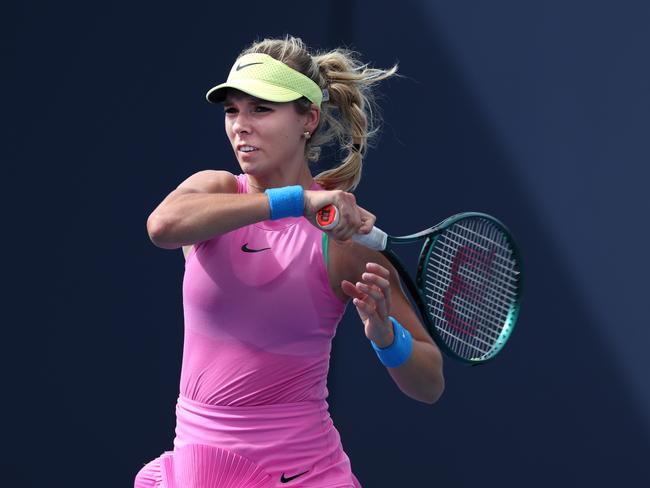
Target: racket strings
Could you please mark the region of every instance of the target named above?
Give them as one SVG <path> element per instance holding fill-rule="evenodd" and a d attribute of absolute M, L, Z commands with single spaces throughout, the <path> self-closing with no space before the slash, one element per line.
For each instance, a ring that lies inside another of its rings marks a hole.
<path fill-rule="evenodd" d="M 489 353 L 499 339 L 501 331 L 492 325 L 498 323 L 502 320 L 502 316 L 498 316 L 485 310 L 481 310 L 477 307 L 468 303 L 465 307 L 460 300 L 453 303 L 454 311 L 467 324 L 471 323 L 473 325 L 463 327 L 456 324 L 452 321 L 450 330 L 455 334 L 452 335 L 465 344 L 460 338 L 461 336 L 473 338 L 473 344 L 468 344 L 482 355 Z M 440 315 L 430 309 L 430 314 L 442 323 L 447 323 L 449 318 Z M 430 298 L 434 298 L 440 301 L 444 300 L 444 295 L 438 291 L 434 291 L 434 296 L 427 296 Z M 438 331 L 446 331 L 448 336 L 451 334 L 442 327 L 438 327 Z M 480 347 L 482 344 L 485 348 Z"/>
<path fill-rule="evenodd" d="M 471 283 L 474 288 L 479 287 L 483 293 L 478 300 L 476 295 L 469 298 L 474 305 L 473 309 L 476 319 L 474 325 L 477 330 L 491 328 L 500 336 L 500 332 L 507 317 L 510 307 L 510 303 L 505 303 L 501 297 L 504 290 L 503 285 L 503 272 L 494 266 L 501 264 L 498 260 L 474 259 L 467 261 L 463 267 L 458 270 L 458 275 L 462 276 L 465 283 Z M 497 257 L 505 257 L 500 253 L 508 252 L 507 248 L 499 241 L 499 235 L 497 229 L 493 226 L 486 226 L 487 222 L 481 222 L 479 226 L 480 233 L 466 226 L 458 225 L 455 229 L 451 228 L 446 237 L 454 244 L 466 246 L 471 244 L 471 249 L 477 247 L 488 253 L 490 247 L 497 250 L 491 252 Z M 476 276 L 480 278 L 473 282 L 469 281 Z M 470 273 L 471 269 L 478 270 L 478 273 Z M 457 308 L 458 301 L 452 305 Z M 489 315 L 486 311 L 494 312 Z M 502 303 L 506 307 L 500 307 Z M 487 286 L 491 283 L 492 287 Z"/>
<path fill-rule="evenodd" d="M 490 299 L 483 303 L 484 308 L 491 314 L 495 320 L 500 321 L 502 314 L 508 314 L 511 303 L 511 300 L 505 301 L 502 296 L 506 294 L 514 298 L 516 294 L 510 290 L 502 288 L 500 283 L 491 283 L 492 286 L 488 287 L 489 284 L 483 275 L 483 278 L 477 273 L 470 272 L 462 275 L 466 282 L 471 282 L 473 290 L 481 290 L 484 296 Z M 475 309 L 477 301 L 476 296 L 461 292 L 455 295 L 459 302 L 460 307 Z M 427 272 L 428 282 L 432 283 L 434 287 L 444 292 L 435 282 L 439 280 L 439 275 L 435 273 Z M 436 271 L 443 274 L 450 284 L 453 280 L 452 272 L 448 269 L 440 268 Z M 451 268 L 452 261 L 449 257 L 433 254 L 442 262 L 446 264 Z"/>
<path fill-rule="evenodd" d="M 474 320 L 469 322 L 475 331 L 491 329 L 496 326 L 495 334 L 497 341 L 508 311 L 499 306 L 502 300 L 495 301 L 486 284 L 486 278 L 491 278 L 494 284 L 499 285 L 498 276 L 489 276 L 489 268 L 492 266 L 492 273 L 500 271 L 493 265 L 499 261 L 483 259 L 469 259 L 465 257 L 464 262 L 456 271 L 455 279 L 461 279 L 464 284 L 472 286 L 474 290 L 482 288 L 483 296 L 478 300 L 476 294 L 467 298 L 468 302 L 474 305 L 469 307 Z M 457 246 L 470 244 L 465 237 L 469 234 L 474 239 L 478 233 L 473 232 L 467 232 L 467 228 L 463 226 L 458 226 L 462 233 L 458 233 L 451 229 L 447 235 L 448 241 Z M 457 293 L 451 304 L 446 304 L 447 307 L 452 307 L 457 315 L 448 320 L 449 325 L 454 326 L 454 319 L 462 313 L 459 306 L 462 302 L 463 293 Z M 481 229 L 482 233 L 487 230 L 491 233 L 483 237 L 491 243 L 495 242 L 494 229 Z M 482 241 L 472 243 L 485 252 L 489 250 Z M 474 351 L 467 349 L 467 341 L 464 341 L 461 353 L 467 354 Z M 489 352 L 496 338 L 492 338 L 487 351 L 480 349 L 484 353 Z M 454 250 L 450 258 L 459 259 L 458 255 L 460 251 Z M 469 341 L 471 346 L 479 346 L 477 339 Z M 442 243 L 447 245 L 444 251 L 451 252 L 447 242 L 443 238 Z M 496 290 L 502 293 L 504 289 Z M 472 269 L 477 272 L 469 273 Z M 472 245 L 469 249 L 476 249 Z M 492 312 L 486 314 L 486 310 Z M 490 244 L 491 248 L 495 246 Z"/>
<path fill-rule="evenodd" d="M 517 288 L 516 284 L 513 280 L 508 282 L 500 281 L 495 284 L 494 282 L 488 291 L 494 294 L 495 298 L 500 298 L 504 295 L 515 297 Z M 432 252 L 433 256 L 442 262 L 446 262 L 451 269 L 453 262 L 452 258 L 454 254 L 455 248 L 444 243 L 440 245 L 447 247 L 445 255 Z M 487 282 L 486 277 L 467 268 L 463 277 L 479 287 Z M 510 304 L 509 300 L 504 303 Z M 449 271 L 450 277 L 451 275 L 451 271 Z"/>
<path fill-rule="evenodd" d="M 473 351 L 477 354 L 468 355 L 463 357 L 471 358 L 478 357 L 483 357 L 489 353 L 491 346 L 484 349 L 482 348 L 478 348 L 476 344 L 472 344 L 464 340 L 456 334 L 453 333 L 441 328 L 439 330 L 443 335 L 447 337 L 445 342 L 453 341 L 456 346 L 461 345 L 465 346 L 465 353 L 468 353 L 469 351 Z M 489 343 L 485 343 L 486 345 Z"/>
<path fill-rule="evenodd" d="M 448 243 L 441 243 L 455 251 L 462 245 L 473 245 L 485 252 L 491 252 L 491 250 L 484 246 L 480 246 L 475 240 L 469 239 L 465 236 L 450 230 L 447 236 L 446 234 Z M 511 279 L 513 270 L 511 266 L 512 262 L 511 261 L 507 262 L 508 265 L 496 261 L 490 264 L 503 269 L 499 271 L 493 270 L 495 272 L 500 272 L 504 279 Z M 495 253 L 494 257 L 503 259 L 503 256 Z M 476 240 L 478 236 L 474 236 Z M 517 287 L 513 285 L 513 289 Z M 470 269 L 469 273 L 471 273 Z"/>
<path fill-rule="evenodd" d="M 457 313 L 467 320 L 472 320 L 474 315 L 478 312 L 478 307 L 471 301 L 465 300 L 461 297 L 455 296 L 458 300 L 455 304 Z M 492 343 L 499 337 L 500 330 L 493 328 L 489 327 L 482 328 L 478 328 L 475 333 L 484 337 Z M 432 293 L 438 300 L 444 300 L 444 290 L 443 288 L 435 284 L 433 289 L 428 287 L 426 289 Z M 499 313 L 492 310 L 487 310 L 486 313 L 492 321 L 497 321 L 501 319 L 502 314 Z"/>
<path fill-rule="evenodd" d="M 444 333 L 460 343 L 471 347 L 482 356 L 490 352 L 498 338 L 499 334 L 491 333 L 490 323 L 485 322 L 485 317 L 479 317 L 479 320 L 484 320 L 483 326 L 460 326 L 456 323 L 452 322 L 449 327 L 441 327 L 437 325 L 437 330 Z M 448 323 L 448 318 L 435 312 L 430 310 L 430 315 L 435 318 L 441 323 Z M 476 320 L 476 310 L 473 315 L 467 315 L 462 318 L 469 319 L 465 322 L 469 324 L 471 320 Z M 458 310 L 457 303 L 455 303 L 456 313 L 462 315 Z M 470 343 L 463 341 L 463 337 L 472 342 Z M 443 299 L 440 295 L 437 299 L 441 300 Z M 482 345 L 486 347 L 479 347 Z"/>
<path fill-rule="evenodd" d="M 427 272 L 426 290 L 436 295 L 439 300 L 444 300 L 445 294 L 449 288 L 444 286 L 445 282 L 441 284 L 441 275 L 445 278 L 448 284 L 452 283 L 453 279 L 451 273 L 443 269 L 436 273 Z M 453 298 L 457 300 L 457 308 L 459 313 L 467 312 L 471 313 L 477 311 L 477 300 L 475 295 L 468 296 L 466 293 L 455 293 Z M 507 313 L 508 309 L 503 301 L 499 300 L 500 296 L 496 296 L 495 298 L 483 304 L 487 314 L 492 316 L 495 320 L 499 320 L 503 313 Z M 498 329 L 495 336 L 498 336 Z M 492 291 L 487 294 L 492 295 Z"/>
<path fill-rule="evenodd" d="M 473 217 L 459 221 L 441 233 L 431 249 L 425 267 L 425 284 L 427 307 L 437 330 L 444 338 L 446 343 L 454 353 L 466 359 L 483 358 L 491 354 L 499 344 L 517 298 L 518 274 L 513 249 L 506 235 L 492 221 Z"/>
<path fill-rule="evenodd" d="M 481 273 L 473 271 L 472 267 L 467 267 L 464 271 L 466 279 L 473 280 L 475 284 L 484 285 L 489 280 L 492 285 L 489 290 L 492 291 L 493 288 L 499 292 L 499 296 L 504 293 L 509 295 L 515 298 L 517 289 L 516 278 L 517 272 L 511 268 L 506 272 L 492 269 L 492 273 L 500 273 L 499 279 L 495 281 Z M 453 260 L 460 246 L 474 244 L 472 241 L 452 231 L 450 231 L 445 240 L 435 243 L 443 248 L 444 253 L 436 254 L 436 257 L 441 260 L 447 260 L 451 267 Z M 452 238 L 458 236 L 462 238 L 460 240 Z M 487 253 L 489 249 L 481 247 Z M 509 307 L 510 301 L 508 299 L 507 306 Z M 493 263 L 493 265 L 500 265 L 500 263 Z M 482 268 L 478 271 L 485 271 Z M 476 266 L 476 261 L 472 264 Z"/>

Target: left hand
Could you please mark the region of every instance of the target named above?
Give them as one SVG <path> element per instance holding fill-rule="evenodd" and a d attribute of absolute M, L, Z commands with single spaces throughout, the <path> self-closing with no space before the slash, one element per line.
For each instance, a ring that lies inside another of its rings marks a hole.
<path fill-rule="evenodd" d="M 390 310 L 391 293 L 389 280 L 390 274 L 389 270 L 375 262 L 366 263 L 366 271 L 361 277 L 362 281 L 353 284 L 345 279 L 341 283 L 342 291 L 351 297 L 364 326 L 366 337 L 374 342 L 379 347 L 388 347 L 393 341 L 393 331 L 392 324 L 389 318 Z"/>

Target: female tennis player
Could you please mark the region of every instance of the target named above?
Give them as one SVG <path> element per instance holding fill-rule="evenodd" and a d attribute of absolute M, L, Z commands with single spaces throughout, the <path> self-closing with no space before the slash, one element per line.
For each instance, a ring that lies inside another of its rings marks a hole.
<path fill-rule="evenodd" d="M 183 248 L 186 258 L 183 283 L 184 347 L 173 448 L 144 466 L 135 477 L 135 487 L 193 488 L 302 486 L 307 487 L 360 487 L 328 411 L 326 382 L 332 339 L 349 300 L 353 301 L 370 344 L 400 390 L 417 401 L 434 404 L 444 389 L 441 354 L 404 295 L 396 271 L 382 255 L 350 240 L 352 234 L 370 232 L 376 217 L 357 204 L 352 192 L 360 181 L 363 158 L 376 125 L 372 88 L 375 83 L 395 74 L 397 66 L 387 70 L 373 69 L 360 62 L 356 53 L 343 49 L 311 54 L 300 39 L 288 36 L 254 43 L 237 57 L 226 82 L 207 91 L 208 102 L 223 103 L 226 133 L 241 168 L 241 175 L 217 170 L 200 171 L 185 180 L 161 202 L 146 221 L 151 242 L 163 249 Z M 317 160 L 322 146 L 334 141 L 346 157 L 334 168 L 313 176 L 308 162 Z M 327 233 L 316 225 L 316 212 L 331 203 L 340 209 L 340 224 Z"/>

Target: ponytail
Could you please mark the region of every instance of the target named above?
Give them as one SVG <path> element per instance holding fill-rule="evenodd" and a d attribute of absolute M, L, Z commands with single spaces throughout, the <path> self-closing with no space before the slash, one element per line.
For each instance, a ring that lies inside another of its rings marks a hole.
<path fill-rule="evenodd" d="M 322 147 L 335 142 L 344 155 L 342 162 L 333 168 L 317 174 L 314 179 L 324 188 L 328 190 L 340 189 L 346 191 L 353 191 L 359 183 L 362 175 L 363 159 L 373 138 L 377 134 L 381 120 L 372 89 L 376 83 L 396 74 L 397 64 L 386 70 L 371 68 L 361 62 L 356 52 L 341 48 L 310 55 L 301 39 L 286 35 L 284 39 L 268 39 L 255 43 L 245 50 L 240 55 L 256 52 L 265 53 L 306 75 L 329 93 L 329 100 L 321 103 L 321 119 L 319 125 L 306 143 L 306 160 L 314 162 L 319 160 Z M 306 113 L 312 104 L 305 97 L 294 102 L 299 113 Z"/>

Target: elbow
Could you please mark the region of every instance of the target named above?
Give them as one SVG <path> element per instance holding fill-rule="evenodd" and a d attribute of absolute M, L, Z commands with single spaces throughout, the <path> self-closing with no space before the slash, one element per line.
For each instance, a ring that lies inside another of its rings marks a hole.
<path fill-rule="evenodd" d="M 413 399 L 417 401 L 428 405 L 432 405 L 438 402 L 442 395 L 444 391 L 444 380 L 440 381 L 428 386 L 425 390 L 421 390 L 417 393 L 409 392 L 402 390 L 404 394 Z"/>
<path fill-rule="evenodd" d="M 413 398 L 425 404 L 432 405 L 438 402 L 442 395 L 444 391 L 445 387 L 444 379 L 441 374 L 439 379 L 432 384 L 427 390 L 426 394 Z"/>
<path fill-rule="evenodd" d="M 432 405 L 438 402 L 444 392 L 445 386 L 445 382 L 444 377 L 441 373 L 432 390 L 432 394 L 426 403 Z"/>
<path fill-rule="evenodd" d="M 153 214 L 149 216 L 146 226 L 149 238 L 153 244 L 157 247 L 165 249 L 177 249 L 180 245 L 170 242 L 168 237 L 169 231 L 169 225 L 162 219 Z"/>
<path fill-rule="evenodd" d="M 438 402 L 445 390 L 445 380 L 443 372 L 443 357 L 439 350 L 436 350 L 436 354 L 435 371 L 432 379 L 432 383 L 429 389 L 429 394 L 425 402 L 432 405 Z"/>

